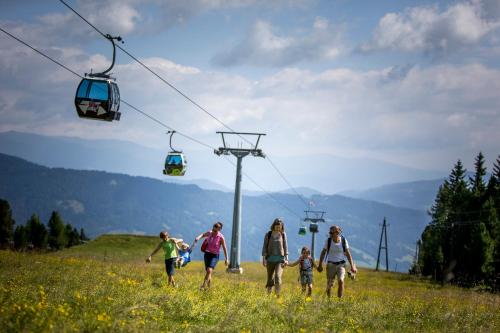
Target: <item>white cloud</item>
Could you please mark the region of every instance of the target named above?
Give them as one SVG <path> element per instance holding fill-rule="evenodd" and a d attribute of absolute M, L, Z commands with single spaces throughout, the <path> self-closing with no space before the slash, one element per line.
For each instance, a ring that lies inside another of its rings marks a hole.
<path fill-rule="evenodd" d="M 257 21 L 251 30 L 241 42 L 230 50 L 221 52 L 213 58 L 213 62 L 218 65 L 225 66 L 232 66 L 246 64 L 251 64 L 261 66 L 287 66 L 302 61 L 306 61 L 332 59 L 338 56 L 341 52 L 340 33 L 331 28 L 328 21 L 324 18 L 318 17 L 315 20 L 311 28 L 305 36 L 281 36 L 275 33 L 276 28 L 271 23 L 261 20 Z"/>
<path fill-rule="evenodd" d="M 421 51 L 436 54 L 441 54 L 458 50 L 469 45 L 477 44 L 489 33 L 496 30 L 500 27 L 500 16 L 487 10 L 493 7 L 493 1 L 480 1 L 463 2 L 452 5 L 440 12 L 439 6 L 415 7 L 407 9 L 402 13 L 389 13 L 383 16 L 375 30 L 371 41 L 361 46 L 362 51 L 384 50 L 386 49 L 399 50 L 407 52 Z"/>
<path fill-rule="evenodd" d="M 119 0 L 108 0 L 106 1 L 83 1 L 79 3 L 79 10 L 84 17 L 99 28 L 102 32 L 114 35 L 127 35 L 137 28 L 138 23 L 142 21 L 141 13 L 133 6 L 135 1 L 128 3 L 127 1 Z"/>
<path fill-rule="evenodd" d="M 206 71 L 199 68 L 182 65 L 161 57 L 140 59 L 226 124 L 239 131 L 261 131 L 267 133 L 266 149 L 290 154 L 311 153 L 341 153 L 396 159 L 403 156 L 407 159 L 410 151 L 423 156 L 425 151 L 441 155 L 449 154 L 454 162 L 458 149 L 471 150 L 471 157 L 481 150 L 488 155 L 498 155 L 500 119 L 500 70 L 479 64 L 431 66 L 427 69 L 416 66 L 392 67 L 366 71 L 341 68 L 316 72 L 289 67 L 255 81 L 240 75 Z M 122 139 L 148 145 L 167 145 L 165 129 L 122 104 L 122 120 L 113 124 L 80 120 L 76 117 L 72 100 L 79 79 L 5 36 L 0 36 L 2 45 L 0 52 L 0 131 L 18 130 L 43 134 Z M 210 145 L 218 146 L 220 138 L 213 134 L 218 130 L 225 130 L 222 126 L 138 65 L 134 64 L 118 64 L 114 70 L 122 94 L 122 98 L 167 124 Z M 107 67 L 110 60 L 101 55 L 88 54 L 75 47 L 48 47 L 43 49 L 55 58 L 80 73 Z M 276 50 L 293 43 L 283 36 L 277 41 L 270 41 L 268 48 Z M 192 142 L 182 139 L 181 145 L 195 149 L 205 149 Z M 325 21 L 317 19 L 316 29 L 329 29 Z"/>

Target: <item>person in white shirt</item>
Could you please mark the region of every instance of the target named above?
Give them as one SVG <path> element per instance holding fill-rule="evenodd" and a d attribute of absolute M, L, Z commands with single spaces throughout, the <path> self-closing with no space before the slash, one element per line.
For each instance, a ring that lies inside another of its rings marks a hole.
<path fill-rule="evenodd" d="M 345 265 L 346 263 L 345 258 L 347 258 L 351 267 L 351 272 L 356 274 L 357 270 L 352 258 L 347 240 L 341 235 L 341 228 L 338 226 L 331 226 L 329 231 L 330 236 L 326 241 L 323 249 L 321 253 L 318 268 L 317 267 L 318 272 L 322 272 L 323 268 L 322 265 L 326 255 L 327 263 L 326 271 L 327 275 L 327 287 L 326 292 L 329 297 L 331 296 L 331 290 L 333 286 L 335 278 L 337 276 L 338 286 L 337 294 L 340 299 L 342 297 L 344 289 Z"/>

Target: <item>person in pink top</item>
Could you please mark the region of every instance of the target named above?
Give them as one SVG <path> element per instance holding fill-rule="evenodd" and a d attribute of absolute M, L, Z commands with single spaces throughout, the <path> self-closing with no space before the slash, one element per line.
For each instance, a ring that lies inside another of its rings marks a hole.
<path fill-rule="evenodd" d="M 206 274 L 204 280 L 203 284 L 201 285 L 200 290 L 203 290 L 210 287 L 211 283 L 211 276 L 214 269 L 217 264 L 219 259 L 220 247 L 222 246 L 224 252 L 225 258 L 225 265 L 227 266 L 228 263 L 227 250 L 225 239 L 221 231 L 223 224 L 220 222 L 216 222 L 213 226 L 212 230 L 199 235 L 195 239 L 193 245 L 193 249 L 196 244 L 201 238 L 206 238 L 203 243 L 201 247 L 201 251 L 204 252 L 204 258 Z"/>

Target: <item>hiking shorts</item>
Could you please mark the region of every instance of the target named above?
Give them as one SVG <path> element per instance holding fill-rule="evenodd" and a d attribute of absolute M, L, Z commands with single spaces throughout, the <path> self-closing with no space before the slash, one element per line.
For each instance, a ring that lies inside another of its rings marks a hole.
<path fill-rule="evenodd" d="M 334 264 L 330 262 L 328 262 L 327 267 L 327 279 L 330 280 L 334 280 L 336 276 L 338 281 L 344 281 L 345 274 L 346 270 L 345 267 L 345 263 L 339 264 Z"/>
<path fill-rule="evenodd" d="M 300 283 L 303 285 L 308 285 L 313 283 L 313 274 L 312 270 L 307 270 L 305 271 L 301 271 L 300 274 Z"/>
<path fill-rule="evenodd" d="M 173 276 L 175 273 L 175 263 L 177 258 L 175 256 L 174 258 L 166 259 L 165 260 L 165 264 L 166 272 L 168 276 Z"/>
<path fill-rule="evenodd" d="M 219 254 L 214 254 L 209 252 L 205 252 L 204 257 L 205 269 L 210 268 L 215 269 L 216 266 L 219 260 Z"/>

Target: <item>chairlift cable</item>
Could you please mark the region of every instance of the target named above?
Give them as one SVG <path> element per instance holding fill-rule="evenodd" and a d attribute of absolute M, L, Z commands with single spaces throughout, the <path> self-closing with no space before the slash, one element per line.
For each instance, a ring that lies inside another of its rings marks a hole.
<path fill-rule="evenodd" d="M 59 62 L 48 56 L 42 52 L 28 44 L 22 40 L 0 27 L 0 30 L 7 35 L 24 45 L 40 55 L 51 61 L 56 64 L 70 72 L 80 78 L 84 78 L 82 76 Z"/>
<path fill-rule="evenodd" d="M 307 208 L 309 206 L 305 199 L 304 199 L 302 195 L 299 194 L 296 190 L 288 181 L 281 172 L 272 161 L 269 157 L 268 155 L 267 158 L 272 167 L 274 168 L 281 177 L 288 185 L 293 191 L 302 201 Z"/>
<path fill-rule="evenodd" d="M 179 89 L 165 79 L 154 71 L 133 55 L 129 52 L 119 45 L 116 45 L 118 48 L 148 71 L 170 87 L 198 108 L 232 132 L 236 134 L 236 131 L 221 121 L 215 116 L 208 111 L 203 107 Z M 63 0 L 58 0 L 74 13 L 90 26 L 101 35 L 107 39 L 107 35 L 100 31 L 96 26 L 91 23 L 68 4 Z M 239 136 L 253 147 L 253 143 L 241 136 Z"/>
<path fill-rule="evenodd" d="M 133 55 L 129 52 L 119 45 L 116 45 L 118 48 L 135 61 L 148 71 L 159 79 L 171 88 L 206 114 L 215 120 L 220 124 L 235 134 L 237 134 L 240 138 L 248 143 L 253 149 L 256 146 L 246 138 L 237 133 L 234 129 L 227 125 L 183 92 L 165 79 L 154 71 Z M 296 190 L 284 176 L 283 174 L 270 159 L 268 154 L 267 157 L 270 163 L 280 176 L 285 182 L 308 208 L 308 203 L 304 199 Z M 58 0 L 74 13 L 95 30 L 104 37 L 108 39 L 107 35 L 102 32 L 68 4 L 63 0 Z"/>
<path fill-rule="evenodd" d="M 49 56 L 17 37 L 0 27 L 0 31 L 4 33 L 32 50 L 38 54 L 49 60 L 64 69 L 78 77 L 83 78 L 82 76 L 65 65 L 61 63 Z M 121 101 L 135 111 L 143 115 L 153 121 L 166 128 L 170 130 L 174 130 L 172 127 L 166 124 L 147 113 L 134 106 L 122 99 Z M 242 174 L 263 191 L 267 195 L 283 207 L 289 211 L 293 214 L 300 217 L 300 216 L 287 206 L 281 202 L 272 195 L 261 186 L 247 174 L 243 171 Z M 215 151 L 215 148 L 201 141 L 181 132 L 177 131 L 175 132 L 188 139 L 201 145 L 209 148 Z M 227 162 L 228 162 L 236 168 L 236 164 L 227 157 L 223 156 Z"/>

